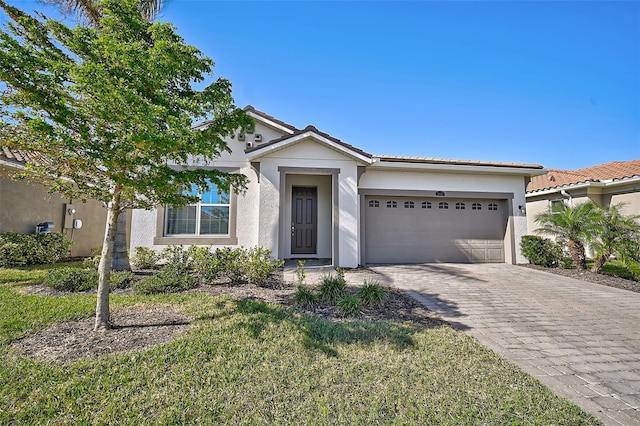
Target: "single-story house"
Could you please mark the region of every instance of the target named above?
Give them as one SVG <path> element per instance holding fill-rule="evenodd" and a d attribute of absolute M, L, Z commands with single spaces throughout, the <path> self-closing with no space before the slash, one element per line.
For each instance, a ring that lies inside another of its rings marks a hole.
<path fill-rule="evenodd" d="M 29 182 L 25 180 L 18 181 L 11 179 L 10 174 L 24 170 L 27 162 L 38 162 L 37 154 L 0 147 L 0 233 L 9 232 L 16 232 L 22 234 L 32 234 L 36 232 L 36 226 L 41 223 L 49 222 L 53 223 L 52 232 L 61 232 L 73 241 L 70 256 L 90 256 L 92 248 L 100 248 L 103 242 L 106 220 L 106 210 L 102 204 L 94 200 L 84 201 L 64 198 L 58 194 L 49 194 L 48 188 L 43 185 Z M 82 222 L 79 229 L 77 219 Z"/>
<path fill-rule="evenodd" d="M 300 129 L 249 106 L 244 109 L 255 121 L 255 132 L 227 140 L 231 153 L 222 155 L 211 167 L 244 174 L 251 180 L 244 194 L 219 194 L 215 189 L 201 196 L 200 204 L 181 208 L 159 207 L 154 210 L 134 210 L 132 220 L 131 248 L 142 246 L 159 249 L 169 245 L 262 246 L 270 249 L 275 257 L 282 259 L 311 258 L 330 259 L 333 265 L 347 267 L 378 263 L 465 262 L 525 262 L 519 251 L 519 240 L 527 231 L 525 212 L 525 188 L 531 178 L 546 173 L 542 166 L 529 164 L 373 155 L 310 126 Z"/>
<path fill-rule="evenodd" d="M 640 160 L 611 162 L 577 170 L 567 170 L 549 169 L 547 174 L 533 177 L 527 186 L 526 199 L 528 227 L 529 233 L 534 233 L 539 226 L 535 221 L 535 216 L 550 209 L 553 203 L 564 203 L 571 206 L 586 202 L 591 201 L 602 207 L 607 207 L 614 204 L 624 203 L 623 213 L 630 215 L 640 215 Z"/>

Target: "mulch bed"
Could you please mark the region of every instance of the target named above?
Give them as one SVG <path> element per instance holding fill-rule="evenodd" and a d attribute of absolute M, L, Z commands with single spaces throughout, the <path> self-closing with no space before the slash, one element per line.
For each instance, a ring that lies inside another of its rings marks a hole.
<path fill-rule="evenodd" d="M 144 349 L 167 343 L 178 337 L 190 327 L 190 318 L 186 317 L 170 306 L 137 306 L 117 309 L 111 313 L 112 329 L 101 332 L 93 332 L 94 317 L 55 325 L 12 343 L 12 347 L 21 356 L 47 361 L 72 362 L 85 358 Z M 282 305 L 312 315 L 338 321 L 349 320 L 342 316 L 336 306 L 321 302 L 309 309 L 300 308 L 294 302 L 293 297 L 296 290 L 295 285 L 284 283 L 276 277 L 265 287 L 248 284 L 221 283 L 209 285 L 201 285 L 190 292 L 200 292 L 215 295 L 226 295 L 239 300 L 255 300 Z M 374 321 L 383 320 L 392 320 L 412 323 L 426 328 L 445 324 L 413 298 L 396 289 L 386 288 L 386 301 L 381 307 L 365 307 L 358 319 Z M 40 295 L 44 297 L 63 296 L 71 293 L 58 291 L 42 285 L 22 287 L 22 293 Z M 114 291 L 121 294 L 132 294 L 131 289 Z M 357 288 L 349 286 L 347 291 L 354 292 Z"/>
<path fill-rule="evenodd" d="M 12 347 L 22 356 L 48 361 L 71 362 L 88 357 L 146 349 L 156 345 L 167 343 L 178 337 L 190 327 L 190 319 L 170 306 L 136 306 L 112 311 L 113 328 L 104 332 L 93 332 L 93 318 L 57 324 L 13 343 Z M 319 303 L 312 308 L 301 308 L 294 303 L 293 296 L 296 290 L 293 284 L 283 282 L 281 277 L 276 277 L 264 287 L 248 284 L 219 283 L 210 285 L 202 285 L 191 291 L 217 295 L 226 295 L 239 300 L 255 300 L 282 305 L 309 314 L 336 321 L 349 320 L 342 316 L 335 304 Z M 397 289 L 387 288 L 385 303 L 379 307 L 365 307 L 358 319 L 374 321 L 389 320 L 410 323 L 424 327 L 432 327 L 446 324 L 414 299 Z M 521 266 L 640 293 L 640 283 L 606 275 L 555 268 L 548 268 L 532 265 Z M 23 293 L 40 295 L 44 297 L 60 296 L 70 293 L 60 292 L 42 285 L 23 287 Z M 131 295 L 131 288 L 115 292 Z M 348 292 L 356 292 L 356 287 L 348 286 Z"/>
<path fill-rule="evenodd" d="M 46 361 L 73 362 L 84 358 L 144 349 L 170 342 L 186 331 L 190 326 L 190 319 L 180 313 L 170 306 L 136 306 L 114 310 L 111 314 L 112 320 L 115 324 L 114 328 L 104 332 L 93 332 L 94 317 L 76 321 L 72 321 L 53 325 L 44 330 L 12 343 L 12 347 L 22 356 Z"/>
<path fill-rule="evenodd" d="M 574 269 L 550 268 L 529 264 L 522 264 L 521 266 L 542 271 L 573 278 L 594 283 L 626 290 L 640 293 L 640 282 L 603 274 L 597 274 L 590 271 L 586 271 L 580 272 Z"/>

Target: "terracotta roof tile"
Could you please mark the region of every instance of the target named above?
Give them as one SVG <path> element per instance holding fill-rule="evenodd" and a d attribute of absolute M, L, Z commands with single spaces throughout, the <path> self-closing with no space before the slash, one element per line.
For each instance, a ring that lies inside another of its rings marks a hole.
<path fill-rule="evenodd" d="M 547 175 L 537 176 L 533 177 L 527 187 L 527 192 L 533 192 L 556 188 L 583 183 L 592 182 L 612 181 L 634 177 L 640 177 L 640 160 L 632 160 L 630 161 L 616 161 L 598 165 L 573 171 L 569 170 L 549 169 Z"/>
<path fill-rule="evenodd" d="M 42 162 L 42 158 L 39 153 L 23 151 L 23 150 L 10 149 L 6 146 L 2 146 L 0 152 L 0 159 L 5 159 L 11 162 L 23 165 L 27 163 L 35 164 L 39 164 Z"/>

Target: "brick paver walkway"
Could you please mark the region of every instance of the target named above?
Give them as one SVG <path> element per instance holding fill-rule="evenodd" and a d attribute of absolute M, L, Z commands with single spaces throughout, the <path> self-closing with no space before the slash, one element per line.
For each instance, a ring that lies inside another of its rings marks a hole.
<path fill-rule="evenodd" d="M 476 337 L 479 341 L 512 361 L 558 394 L 572 401 L 610 425 L 640 425 L 640 294 L 506 264 L 461 265 L 457 264 L 427 264 L 423 265 L 384 265 L 371 267 L 381 281 L 406 290 L 429 309 L 438 313 L 446 320 Z"/>

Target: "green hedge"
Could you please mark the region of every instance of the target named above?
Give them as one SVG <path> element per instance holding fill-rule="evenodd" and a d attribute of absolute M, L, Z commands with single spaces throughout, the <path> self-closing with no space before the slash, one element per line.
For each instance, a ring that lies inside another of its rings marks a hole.
<path fill-rule="evenodd" d="M 0 267 L 9 267 L 25 265 L 44 264 L 54 264 L 62 259 L 68 257 L 73 242 L 60 233 L 32 234 L 19 234 L 14 232 L 0 233 Z"/>
<path fill-rule="evenodd" d="M 548 239 L 532 235 L 524 235 L 521 240 L 520 246 L 522 251 L 523 256 L 527 258 L 529 262 L 535 265 L 539 265 L 545 267 L 557 267 L 563 265 L 565 257 L 561 246 L 558 244 Z"/>

